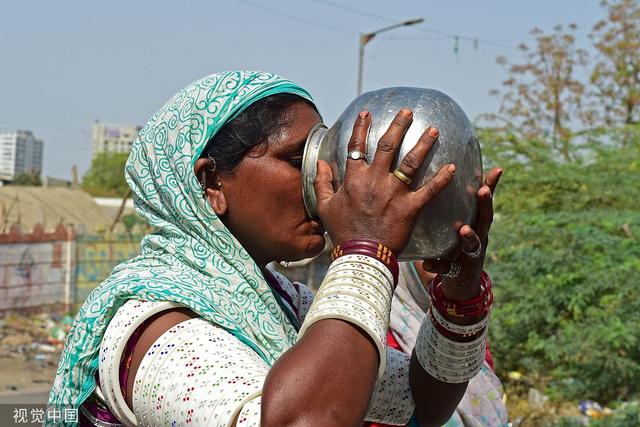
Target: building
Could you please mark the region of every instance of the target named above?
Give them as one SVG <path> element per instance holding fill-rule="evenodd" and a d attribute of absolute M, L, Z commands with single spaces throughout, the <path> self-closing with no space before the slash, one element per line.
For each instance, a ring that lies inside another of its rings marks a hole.
<path fill-rule="evenodd" d="M 0 132 L 0 179 L 7 180 L 12 180 L 17 175 L 24 173 L 31 173 L 40 175 L 42 170 L 43 150 L 43 142 L 35 138 L 31 131 L 20 130 L 9 132 Z"/>
<path fill-rule="evenodd" d="M 93 125 L 92 140 L 93 141 L 92 156 L 94 159 L 98 153 L 129 153 L 141 127 L 132 125 L 108 125 L 96 121 Z"/>

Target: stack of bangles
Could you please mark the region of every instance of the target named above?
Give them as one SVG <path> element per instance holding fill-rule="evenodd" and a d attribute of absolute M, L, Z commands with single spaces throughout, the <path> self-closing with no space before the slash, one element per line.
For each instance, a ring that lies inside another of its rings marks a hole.
<path fill-rule="evenodd" d="M 335 247 L 331 254 L 331 259 L 333 261 L 342 256 L 350 254 L 360 254 L 373 257 L 384 263 L 391 273 L 393 277 L 394 285 L 394 289 L 397 283 L 399 272 L 399 266 L 396 258 L 390 249 L 382 244 L 371 240 L 363 239 L 358 240 L 351 240 L 336 246 Z"/>
<path fill-rule="evenodd" d="M 336 246 L 332 253 L 332 262 L 299 331 L 298 340 L 302 337 L 310 326 L 316 322 L 325 319 L 340 319 L 358 326 L 371 337 L 377 348 L 380 355 L 379 378 L 383 375 L 386 364 L 386 337 L 389 325 L 392 295 L 396 284 L 399 270 L 397 261 L 391 250 L 382 244 L 371 240 L 359 239 L 345 242 Z"/>
<path fill-rule="evenodd" d="M 446 298 L 442 291 L 441 277 L 437 275 L 429 285 L 429 294 L 431 301 L 431 305 L 422 323 L 417 339 L 415 349 L 416 356 L 421 365 L 432 377 L 447 383 L 462 383 L 467 382 L 479 372 L 484 363 L 488 329 L 493 298 L 491 280 L 484 271 L 481 276 L 481 290 L 479 295 L 469 300 L 463 301 L 453 301 Z M 445 317 L 463 319 L 475 318 L 480 320 L 472 324 L 459 324 L 449 320 Z"/>

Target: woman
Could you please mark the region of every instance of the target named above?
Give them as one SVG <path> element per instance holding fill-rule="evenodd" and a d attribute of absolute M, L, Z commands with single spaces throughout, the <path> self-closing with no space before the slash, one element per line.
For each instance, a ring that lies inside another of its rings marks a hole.
<path fill-rule="evenodd" d="M 443 339 L 442 334 L 426 324 L 422 349 L 411 358 L 384 348 L 393 287 L 398 276 L 395 255 L 405 248 L 420 210 L 448 184 L 456 167 L 445 165 L 424 187 L 412 192 L 402 179 L 414 176 L 437 137 L 437 129 L 429 128 L 393 175 L 390 168 L 412 115 L 407 109 L 399 112 L 370 160 L 351 156 L 344 185 L 334 192 L 330 165 L 320 161 L 315 185 L 321 224 L 305 216 L 300 183 L 300 164 L 306 135 L 321 119 L 307 91 L 274 74 L 241 71 L 215 74 L 195 82 L 170 99 L 140 132 L 125 169 L 138 213 L 158 230 L 142 239 L 141 255 L 116 267 L 110 277 L 92 292 L 78 314 L 63 352 L 49 402 L 52 407 L 80 407 L 84 424 L 109 425 L 360 425 L 364 420 L 435 425 L 447 421 L 461 397 L 487 331 L 462 338 Z M 457 278 L 444 281 L 446 297 L 461 300 L 488 293 L 480 276 L 486 236 L 491 218 L 491 194 L 500 174 L 493 170 L 478 195 L 479 223 L 460 228 L 466 254 L 446 271 Z M 318 254 L 323 249 L 325 227 L 336 247 L 336 256 L 313 304 L 309 290 L 276 274 L 268 265 L 272 261 L 293 261 Z M 446 369 L 433 353 L 434 341 L 449 344 L 453 353 L 472 349 L 473 362 Z M 363 111 L 355 124 L 349 150 L 362 153 L 371 116 Z M 467 317 L 462 320 L 472 328 L 476 319 Z M 445 381 L 434 379 L 442 371 Z"/>

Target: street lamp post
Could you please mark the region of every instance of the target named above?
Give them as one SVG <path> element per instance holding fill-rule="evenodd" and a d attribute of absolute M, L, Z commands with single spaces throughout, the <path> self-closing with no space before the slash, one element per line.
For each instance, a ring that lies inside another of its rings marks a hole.
<path fill-rule="evenodd" d="M 358 71 L 357 94 L 359 96 L 362 92 L 363 68 L 364 56 L 364 49 L 366 44 L 374 38 L 377 34 L 397 28 L 404 26 L 409 26 L 418 24 L 424 22 L 424 18 L 418 18 L 409 20 L 396 24 L 368 33 L 361 33 L 359 39 L 359 58 Z"/>

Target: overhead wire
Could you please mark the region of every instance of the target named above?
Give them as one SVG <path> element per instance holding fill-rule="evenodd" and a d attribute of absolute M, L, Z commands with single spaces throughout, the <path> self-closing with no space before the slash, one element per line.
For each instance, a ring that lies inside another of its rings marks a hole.
<path fill-rule="evenodd" d="M 239 0 L 239 4 L 265 12 L 272 15 L 325 29 L 355 35 L 360 33 L 344 27 L 342 27 L 323 23 L 299 16 L 284 12 L 247 0 Z M 421 32 L 433 34 L 442 37 L 448 38 L 454 40 L 454 52 L 457 46 L 457 43 L 461 40 L 473 43 L 474 49 L 478 49 L 479 44 L 487 45 L 503 49 L 518 50 L 519 47 L 487 39 L 451 33 L 419 25 L 412 25 L 411 28 Z M 311 0 L 311 1 L 363 16 L 375 19 L 392 24 L 398 24 L 399 22 L 393 19 L 380 15 L 358 9 L 328 0 Z M 423 38 L 415 37 L 411 39 L 420 40 Z"/>
<path fill-rule="evenodd" d="M 337 31 L 350 34 L 359 34 L 352 30 L 345 28 L 326 24 L 315 21 L 302 17 L 282 12 L 266 7 L 261 4 L 256 3 L 246 0 L 239 0 L 239 3 L 262 11 L 279 17 L 289 19 L 310 25 L 329 30 Z"/>
<path fill-rule="evenodd" d="M 412 25 L 411 28 L 425 33 L 429 33 L 452 39 L 456 44 L 456 40 L 461 40 L 473 42 L 475 49 L 480 43 L 504 49 L 519 50 L 517 46 L 507 44 L 493 41 L 486 39 L 477 37 L 455 34 L 427 27 L 423 25 Z M 329 6 L 356 14 L 367 17 L 377 19 L 384 22 L 394 24 L 398 23 L 397 21 L 384 16 L 365 11 L 348 6 L 329 0 L 311 0 L 311 1 Z"/>

